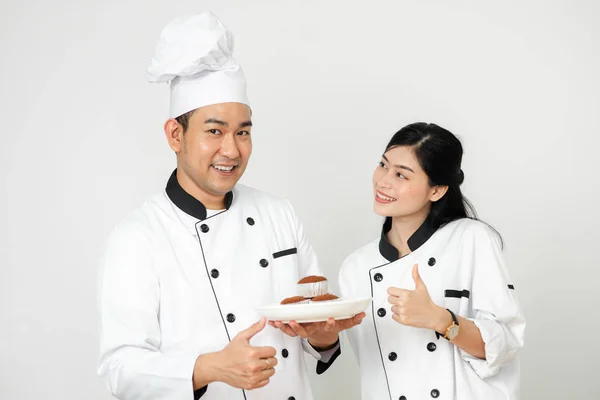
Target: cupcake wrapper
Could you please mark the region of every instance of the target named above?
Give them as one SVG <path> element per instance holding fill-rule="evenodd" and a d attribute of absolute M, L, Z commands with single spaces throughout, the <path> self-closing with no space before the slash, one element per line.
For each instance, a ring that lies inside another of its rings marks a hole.
<path fill-rule="evenodd" d="M 280 303 L 280 305 L 288 305 L 303 304 L 307 304 L 309 303 L 309 299 L 305 299 L 303 300 L 291 303 L 287 303 L 283 304 Z"/>
<path fill-rule="evenodd" d="M 298 289 L 299 295 L 306 298 L 310 298 L 325 294 L 328 292 L 328 285 L 327 281 L 321 281 L 317 282 L 298 284 Z"/>

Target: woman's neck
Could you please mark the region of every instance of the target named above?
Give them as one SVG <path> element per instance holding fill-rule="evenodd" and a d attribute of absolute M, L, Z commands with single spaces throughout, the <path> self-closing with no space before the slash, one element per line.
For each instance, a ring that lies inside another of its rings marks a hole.
<path fill-rule="evenodd" d="M 412 252 L 408 245 L 408 241 L 410 238 L 419 228 L 425 221 L 431 209 L 427 208 L 417 213 L 408 216 L 396 217 L 392 217 L 392 226 L 390 230 L 387 234 L 387 240 L 399 251 L 399 257 L 402 257 Z"/>

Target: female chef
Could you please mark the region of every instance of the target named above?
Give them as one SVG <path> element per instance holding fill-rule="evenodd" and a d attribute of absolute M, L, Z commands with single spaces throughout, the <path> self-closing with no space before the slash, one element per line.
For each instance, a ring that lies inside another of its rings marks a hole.
<path fill-rule="evenodd" d="M 519 372 L 518 352 L 523 346 L 525 323 L 502 254 L 501 238 L 490 226 L 477 220 L 473 209 L 463 196 L 460 187 L 464 179 L 461 163 L 463 152 L 460 141 L 450 132 L 434 124 L 414 123 L 403 128 L 392 137 L 373 175 L 374 211 L 385 218 L 381 237 L 354 252 L 344 261 L 339 278 L 340 290 L 343 297 L 373 296 L 373 301 L 363 324 L 347 332 L 360 366 L 362 399 L 421 400 L 425 399 L 488 400 L 518 398 Z"/>

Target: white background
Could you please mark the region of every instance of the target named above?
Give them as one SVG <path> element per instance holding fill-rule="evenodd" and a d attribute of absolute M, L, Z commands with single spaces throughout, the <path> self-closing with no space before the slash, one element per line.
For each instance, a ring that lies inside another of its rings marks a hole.
<path fill-rule="evenodd" d="M 457 134 L 464 141 L 465 192 L 485 219 L 503 233 L 510 270 L 528 322 L 526 346 L 522 353 L 522 399 L 600 399 L 597 366 L 600 329 L 599 319 L 598 192 L 600 113 L 600 3 L 595 1 L 553 0 L 448 2 L 444 1 L 198 1 L 2 0 L 0 7 L 0 341 L 0 399 L 105 400 L 110 398 L 96 376 L 97 344 L 95 296 L 97 267 L 104 241 L 112 226 L 150 195 L 162 189 L 176 162 L 161 132 L 168 110 L 168 86 L 145 83 L 145 68 L 162 27 L 174 16 L 211 9 L 236 36 L 236 55 L 245 68 L 254 114 L 254 154 L 242 182 L 291 199 L 304 223 L 327 275 L 335 282 L 340 264 L 350 252 L 377 236 L 381 220 L 372 211 L 371 175 L 388 140 L 397 129 L 413 121 L 435 122 Z M 316 399 L 358 399 L 358 371 L 349 345 L 329 373 L 312 379 Z"/>

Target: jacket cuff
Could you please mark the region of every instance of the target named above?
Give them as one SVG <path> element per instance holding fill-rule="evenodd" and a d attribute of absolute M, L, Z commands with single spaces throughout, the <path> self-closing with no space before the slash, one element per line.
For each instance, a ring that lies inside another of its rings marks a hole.
<path fill-rule="evenodd" d="M 479 329 L 485 345 L 485 349 L 486 359 L 480 359 L 469 354 L 461 349 L 460 352 L 462 359 L 470 363 L 470 364 L 479 377 L 483 379 L 489 378 L 497 374 L 504 363 L 513 357 L 506 353 L 508 347 L 506 337 L 506 333 L 501 324 L 496 321 L 485 319 L 471 319 Z"/>
<path fill-rule="evenodd" d="M 321 354 L 321 360 L 317 361 L 316 372 L 319 375 L 325 372 L 334 362 L 341 353 L 341 346 L 338 338 L 337 344 L 335 347 L 322 353 Z"/>
<path fill-rule="evenodd" d="M 206 393 L 208 386 L 207 384 L 206 386 L 194 391 L 194 400 L 198 400 Z"/>
<path fill-rule="evenodd" d="M 327 350 L 321 351 L 319 351 L 320 356 L 320 360 L 319 361 L 323 363 L 329 363 L 332 359 L 336 353 L 340 352 L 340 347 L 341 349 L 339 338 L 338 339 L 334 344 L 333 347 Z"/>
<path fill-rule="evenodd" d="M 330 349 L 320 352 L 313 348 L 307 339 L 302 339 L 302 346 L 305 351 L 313 356 L 317 360 L 317 364 L 316 371 L 319 375 L 323 373 L 332 365 L 335 360 L 341 353 L 341 346 L 339 337 L 334 346 Z"/>
<path fill-rule="evenodd" d="M 341 346 L 339 338 L 338 338 L 333 347 L 327 350 L 321 351 L 317 351 L 306 339 L 306 345 L 310 347 L 312 351 L 309 353 L 313 354 L 313 352 L 318 354 L 318 357 L 314 357 L 317 359 L 316 373 L 319 375 L 325 372 L 334 362 L 341 353 Z"/>

